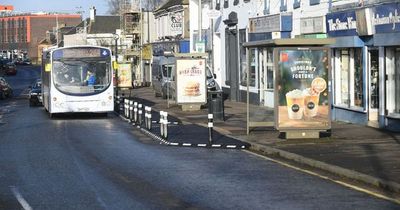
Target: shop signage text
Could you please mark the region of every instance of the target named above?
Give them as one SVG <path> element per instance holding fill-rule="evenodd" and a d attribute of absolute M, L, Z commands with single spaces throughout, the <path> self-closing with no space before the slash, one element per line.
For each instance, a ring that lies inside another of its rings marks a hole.
<path fill-rule="evenodd" d="M 375 31 L 378 33 L 399 32 L 400 32 L 400 4 L 398 3 L 394 3 L 390 4 L 380 5 L 375 7 L 374 18 Z"/>
<path fill-rule="evenodd" d="M 342 36 L 353 36 L 357 35 L 357 31 L 356 30 L 357 26 L 356 19 L 356 14 L 354 10 L 353 11 L 349 11 L 334 13 L 327 14 L 326 18 L 327 24 L 327 32 L 331 37 Z"/>

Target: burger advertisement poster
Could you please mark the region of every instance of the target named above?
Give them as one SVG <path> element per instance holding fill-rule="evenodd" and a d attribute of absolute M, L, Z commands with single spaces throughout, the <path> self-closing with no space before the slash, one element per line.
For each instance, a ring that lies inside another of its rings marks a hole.
<path fill-rule="evenodd" d="M 121 88 L 131 88 L 132 86 L 132 76 L 131 72 L 132 72 L 131 64 L 118 64 L 118 70 L 117 68 L 118 74 L 118 87 Z"/>
<path fill-rule="evenodd" d="M 295 129 L 322 130 L 330 129 L 331 124 L 330 113 L 330 94 L 328 86 L 329 76 L 329 52 L 327 48 L 277 48 L 275 51 L 275 60 L 276 78 L 275 82 L 276 88 L 275 95 L 276 101 L 275 105 L 276 121 L 277 130 L 291 130 Z"/>
<path fill-rule="evenodd" d="M 176 87 L 177 99 L 177 104 L 194 103 L 206 103 L 206 77 L 205 58 L 196 59 L 191 58 L 189 59 L 177 59 L 176 61 L 177 89 Z"/>

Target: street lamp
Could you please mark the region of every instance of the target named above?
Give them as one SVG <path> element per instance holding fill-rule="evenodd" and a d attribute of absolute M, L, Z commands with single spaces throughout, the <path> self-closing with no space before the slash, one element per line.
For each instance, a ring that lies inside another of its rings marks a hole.
<path fill-rule="evenodd" d="M 115 58 L 115 62 L 117 65 L 118 60 L 118 43 L 119 35 L 117 34 L 113 34 L 113 38 L 115 42 L 115 50 L 114 54 Z M 119 84 L 118 78 L 118 66 L 116 65 L 113 67 L 117 67 L 115 70 L 116 86 L 116 90 L 115 92 L 117 97 L 118 95 L 118 82 Z"/>

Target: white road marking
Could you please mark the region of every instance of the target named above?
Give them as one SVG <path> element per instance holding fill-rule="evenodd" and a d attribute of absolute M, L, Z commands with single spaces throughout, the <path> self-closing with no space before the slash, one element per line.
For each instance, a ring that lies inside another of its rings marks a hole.
<path fill-rule="evenodd" d="M 32 210 L 32 208 L 28 203 L 23 197 L 19 191 L 17 187 L 13 186 L 10 186 L 11 190 L 18 201 L 20 203 L 24 210 Z"/>
<path fill-rule="evenodd" d="M 208 145 L 206 144 L 199 144 L 196 146 L 202 147 L 206 147 Z"/>
<path fill-rule="evenodd" d="M 225 147 L 230 148 L 236 148 L 238 146 L 234 145 L 228 145 Z"/>
<path fill-rule="evenodd" d="M 382 194 L 365 189 L 342 181 L 333 179 L 323 175 L 321 175 L 311 171 L 297 167 L 281 161 L 272 159 L 268 157 L 257 154 L 250 151 L 244 150 L 244 152 L 251 154 L 270 161 L 287 167 L 298 171 L 324 179 L 338 184 L 349 188 L 354 190 L 368 194 L 379 198 L 393 202 L 397 204 L 400 204 L 400 200 L 392 198 L 389 197 Z"/>
<path fill-rule="evenodd" d="M 213 144 L 212 147 L 221 147 L 223 145 L 217 144 Z"/>
<path fill-rule="evenodd" d="M 192 145 L 188 143 L 184 143 L 181 145 L 186 146 L 190 146 Z"/>
<path fill-rule="evenodd" d="M 176 146 L 180 145 L 177 143 L 170 143 L 170 145 Z"/>

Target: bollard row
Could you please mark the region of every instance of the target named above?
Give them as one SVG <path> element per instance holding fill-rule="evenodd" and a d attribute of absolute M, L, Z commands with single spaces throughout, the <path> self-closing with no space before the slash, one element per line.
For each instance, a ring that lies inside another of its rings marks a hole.
<path fill-rule="evenodd" d="M 152 120 L 151 107 L 145 106 L 145 125 L 146 129 L 151 130 L 152 124 Z"/>

